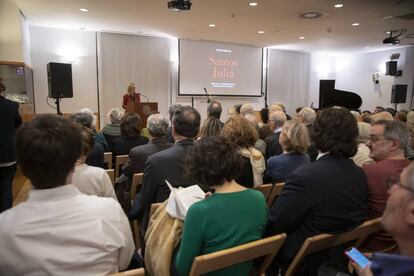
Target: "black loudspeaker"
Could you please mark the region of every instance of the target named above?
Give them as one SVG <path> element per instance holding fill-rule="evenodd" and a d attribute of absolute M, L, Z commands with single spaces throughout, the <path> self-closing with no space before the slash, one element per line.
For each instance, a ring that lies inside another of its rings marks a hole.
<path fill-rule="evenodd" d="M 384 75 L 396 76 L 397 74 L 397 61 L 389 61 L 387 62 L 386 63 L 386 74 Z"/>
<path fill-rule="evenodd" d="M 50 62 L 47 65 L 48 82 L 49 94 L 49 98 L 72 98 L 73 96 L 72 72 L 71 64 L 59 63 Z"/>
<path fill-rule="evenodd" d="M 404 103 L 406 102 L 407 86 L 408 85 L 402 84 L 397 84 L 392 86 L 391 103 Z"/>

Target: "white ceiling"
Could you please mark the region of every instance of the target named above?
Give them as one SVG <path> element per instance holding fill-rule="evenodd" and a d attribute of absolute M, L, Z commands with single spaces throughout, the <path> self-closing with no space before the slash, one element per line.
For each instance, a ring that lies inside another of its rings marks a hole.
<path fill-rule="evenodd" d="M 89 30 L 127 33 L 220 41 L 291 50 L 308 52 L 335 53 L 363 52 L 389 49 L 395 47 L 383 45 L 382 41 L 387 35 L 385 31 L 406 28 L 408 32 L 400 38 L 402 46 L 414 45 L 414 0 L 272 0 L 257 0 L 258 6 L 254 7 L 248 6 L 249 0 L 192 0 L 193 5 L 190 11 L 177 12 L 167 9 L 167 0 L 14 0 L 32 25 L 76 29 L 83 28 Z M 296 19 L 295 14 L 313 9 L 327 14 L 319 20 Z M 411 20 L 398 19 L 394 16 L 411 14 Z M 88 8 L 89 12 L 81 12 L 79 8 Z M 338 3 L 344 4 L 342 8 L 333 7 Z M 361 24 L 356 27 L 350 25 L 356 22 Z M 264 30 L 265 34 L 258 34 L 258 30 Z M 209 24 L 216 24 L 215 28 L 208 27 Z M 406 38 L 407 34 L 411 34 L 411 38 Z M 307 38 L 300 40 L 300 35 Z"/>

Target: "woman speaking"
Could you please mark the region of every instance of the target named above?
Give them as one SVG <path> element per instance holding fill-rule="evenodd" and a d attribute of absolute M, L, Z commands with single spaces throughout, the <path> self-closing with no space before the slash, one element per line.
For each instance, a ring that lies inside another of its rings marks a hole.
<path fill-rule="evenodd" d="M 130 83 L 128 87 L 127 92 L 123 97 L 123 101 L 122 106 L 123 109 L 127 110 L 128 105 L 132 102 L 133 103 L 140 103 L 140 93 L 136 93 L 136 88 L 134 83 Z"/>

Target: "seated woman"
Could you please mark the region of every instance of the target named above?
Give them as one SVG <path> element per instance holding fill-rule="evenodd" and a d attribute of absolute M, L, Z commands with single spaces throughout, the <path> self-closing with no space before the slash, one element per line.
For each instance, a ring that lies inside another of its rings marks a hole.
<path fill-rule="evenodd" d="M 267 170 L 265 176 L 265 182 L 277 183 L 284 182 L 287 177 L 299 166 L 310 163 L 310 159 L 306 152 L 310 144 L 308 131 L 305 125 L 299 122 L 290 120 L 291 121 L 286 121 L 282 129 L 281 135 L 279 137 L 279 142 L 281 145 L 283 150 L 283 154 L 270 157 L 267 161 Z"/>
<path fill-rule="evenodd" d="M 373 161 L 369 156 L 371 150 L 367 147 L 366 143 L 369 139 L 370 134 L 371 124 L 363 122 L 358 122 L 358 148 L 357 152 L 352 158 L 352 159 L 357 166 L 361 167 L 366 164 L 374 163 L 374 159 Z"/>
<path fill-rule="evenodd" d="M 248 188 L 257 187 L 263 184 L 263 174 L 266 167 L 265 160 L 262 153 L 254 148 L 255 143 L 258 139 L 258 135 L 257 131 L 251 123 L 244 118 L 238 116 L 234 116 L 229 118 L 229 119 L 222 129 L 222 135 L 230 140 L 238 149 L 238 153 L 242 155 L 243 159 L 243 168 L 240 175 L 236 179 L 237 183 Z"/>
<path fill-rule="evenodd" d="M 88 195 L 95 195 L 101 197 L 111 197 L 117 200 L 113 186 L 110 178 L 104 169 L 98 167 L 90 166 L 85 163 L 86 158 L 94 145 L 94 138 L 93 133 L 88 129 L 83 126 L 81 131 L 82 141 L 82 153 L 81 157 L 77 160 L 76 164 L 75 169 L 72 176 L 72 184 L 81 192 Z"/>
<path fill-rule="evenodd" d="M 113 163 L 117 155 L 125 155 L 129 154 L 130 150 L 135 147 L 140 145 L 147 144 L 149 140 L 148 138 L 140 135 L 141 127 L 141 119 L 138 114 L 132 113 L 127 113 L 123 118 L 120 123 L 121 133 L 121 137 L 113 139 Z"/>
<path fill-rule="evenodd" d="M 112 151 L 112 140 L 117 137 L 121 136 L 120 124 L 121 120 L 124 115 L 124 113 L 121 109 L 117 108 L 113 108 L 109 110 L 108 115 L 107 115 L 110 121 L 110 123 L 106 125 L 102 128 L 101 132 L 104 136 L 108 144 L 109 150 L 110 151 Z"/>
<path fill-rule="evenodd" d="M 201 255 L 210 253 L 229 248 L 256 240 L 261 239 L 267 220 L 267 209 L 265 199 L 260 192 L 246 188 L 238 184 L 235 180 L 242 168 L 242 159 L 235 146 L 224 137 L 211 137 L 199 140 L 189 151 L 186 162 L 187 175 L 200 184 L 211 187 L 215 190 L 214 194 L 203 200 L 192 205 L 188 211 L 184 224 L 182 239 L 175 261 L 175 267 L 179 275 L 188 275 L 195 257 Z M 208 275 L 248 275 L 251 268 L 251 262 L 237 265 L 212 273 Z"/>
<path fill-rule="evenodd" d="M 202 138 L 204 138 L 212 136 L 216 136 L 220 135 L 221 129 L 221 124 L 220 120 L 214 117 L 208 117 L 204 122 L 199 134 L 199 139 Z"/>

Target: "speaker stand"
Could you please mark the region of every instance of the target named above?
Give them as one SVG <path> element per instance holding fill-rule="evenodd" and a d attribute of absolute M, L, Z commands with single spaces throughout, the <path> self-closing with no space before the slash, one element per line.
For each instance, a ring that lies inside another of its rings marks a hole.
<path fill-rule="evenodd" d="M 57 115 L 62 115 L 60 108 L 60 98 L 55 98 L 56 109 L 57 111 Z"/>
<path fill-rule="evenodd" d="M 398 103 L 395 103 L 395 111 L 397 111 L 397 107 Z"/>

